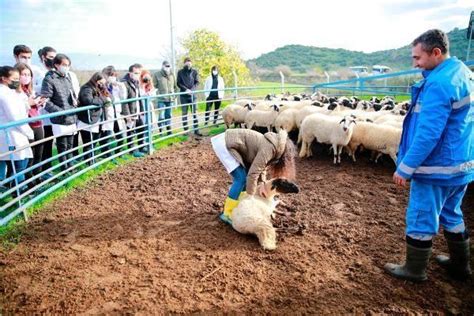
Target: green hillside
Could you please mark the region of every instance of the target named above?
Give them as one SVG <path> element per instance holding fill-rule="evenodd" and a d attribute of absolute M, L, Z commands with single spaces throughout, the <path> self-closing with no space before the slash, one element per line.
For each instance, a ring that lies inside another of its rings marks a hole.
<path fill-rule="evenodd" d="M 367 53 L 342 49 L 334 49 L 308 46 L 298 45 L 286 45 L 247 62 L 257 65 L 257 67 L 267 69 L 273 69 L 278 66 L 283 65 L 290 67 L 292 71 L 303 73 L 313 69 L 324 70 L 332 70 L 357 65 L 362 65 L 369 66 L 377 64 L 382 64 L 390 67 L 395 70 L 407 69 L 411 67 L 411 49 L 410 45 L 395 49 Z M 465 60 L 468 43 L 466 36 L 466 29 L 456 29 L 448 33 L 451 44 L 451 55 L 456 56 L 462 60 Z"/>

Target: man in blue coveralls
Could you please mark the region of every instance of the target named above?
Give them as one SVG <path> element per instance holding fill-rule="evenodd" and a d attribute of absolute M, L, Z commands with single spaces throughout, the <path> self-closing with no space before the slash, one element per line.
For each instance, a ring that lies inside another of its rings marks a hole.
<path fill-rule="evenodd" d="M 449 256 L 436 256 L 436 261 L 443 266 L 451 277 L 463 281 L 471 276 L 470 261 L 469 238 L 460 206 L 468 185 L 474 178 L 474 96 L 473 92 L 474 80 L 472 72 L 457 58 L 449 56 L 449 42 L 446 34 L 439 30 L 428 30 L 412 42 L 412 54 L 414 66 L 422 69 L 424 79 L 412 87 L 411 105 L 403 124 L 403 131 L 398 154 L 397 168 L 392 180 L 398 185 L 405 187 L 407 180 L 411 179 L 409 202 L 406 213 L 406 262 L 400 265 L 389 263 L 384 266 L 386 272 L 397 278 L 414 281 L 423 281 L 427 279 L 426 271 L 432 248 L 432 238 L 437 234 L 440 223 L 443 228 L 449 251 Z"/>

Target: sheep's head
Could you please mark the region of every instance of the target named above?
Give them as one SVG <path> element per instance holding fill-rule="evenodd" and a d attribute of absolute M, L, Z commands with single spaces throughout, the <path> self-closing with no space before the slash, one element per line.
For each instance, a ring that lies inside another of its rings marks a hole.
<path fill-rule="evenodd" d="M 310 104 L 313 106 L 323 107 L 323 104 L 322 103 L 318 101 L 315 101 Z"/>
<path fill-rule="evenodd" d="M 246 108 L 250 111 L 251 110 L 255 107 L 255 104 L 252 103 L 248 103 L 244 105 L 244 108 Z"/>
<path fill-rule="evenodd" d="M 355 116 L 351 114 L 344 117 L 339 123 L 342 127 L 343 131 L 347 133 L 349 131 L 352 129 L 354 124 L 356 124 L 356 116 Z"/>
<path fill-rule="evenodd" d="M 336 107 L 337 109 L 338 104 L 337 102 L 333 102 L 328 106 L 328 110 L 332 110 L 331 111 L 335 109 Z"/>
<path fill-rule="evenodd" d="M 277 195 L 282 194 L 295 193 L 299 193 L 299 189 L 297 185 L 287 179 L 283 178 L 275 178 L 260 184 L 259 187 L 260 187 L 259 191 L 263 192 L 264 196 L 268 199 L 272 198 Z"/>
<path fill-rule="evenodd" d="M 277 112 L 281 111 L 280 110 L 280 106 L 284 106 L 282 105 L 279 106 L 275 104 L 271 105 L 270 106 L 271 109 Z"/>
<path fill-rule="evenodd" d="M 297 185 L 294 183 L 284 178 L 277 178 L 271 180 L 271 190 L 275 190 L 276 192 L 285 194 L 292 193 L 299 193 L 299 189 Z"/>

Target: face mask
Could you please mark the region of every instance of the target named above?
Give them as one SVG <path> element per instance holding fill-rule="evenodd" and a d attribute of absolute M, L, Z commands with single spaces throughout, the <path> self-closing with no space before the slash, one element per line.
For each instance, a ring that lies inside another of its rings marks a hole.
<path fill-rule="evenodd" d="M 217 77 L 218 71 L 214 71 L 216 70 L 212 71 L 212 73 L 215 77 L 216 75 Z"/>
<path fill-rule="evenodd" d="M 29 76 L 21 76 L 20 79 L 20 83 L 23 85 L 28 85 L 31 81 L 31 77 Z"/>
<path fill-rule="evenodd" d="M 185 68 L 190 69 L 192 65 L 191 63 L 185 63 L 184 66 Z"/>
<path fill-rule="evenodd" d="M 69 71 L 69 67 L 67 66 L 60 66 L 58 70 L 59 72 L 65 76 L 67 75 Z"/>
<path fill-rule="evenodd" d="M 97 85 L 98 89 L 103 90 L 105 87 L 105 85 L 101 83 L 98 83 Z"/>
<path fill-rule="evenodd" d="M 14 90 L 18 89 L 20 85 L 20 81 L 11 81 L 8 85 L 9 88 Z"/>
<path fill-rule="evenodd" d="M 109 83 L 114 84 L 112 83 L 116 83 L 117 79 L 117 78 L 113 76 L 109 76 L 111 77 L 107 77 L 109 78 L 107 79 Z"/>
<path fill-rule="evenodd" d="M 31 59 L 25 58 L 20 58 L 19 61 L 28 65 L 31 65 Z"/>
<path fill-rule="evenodd" d="M 48 68 L 53 68 L 53 59 L 49 59 L 47 57 L 44 61 L 45 66 Z"/>

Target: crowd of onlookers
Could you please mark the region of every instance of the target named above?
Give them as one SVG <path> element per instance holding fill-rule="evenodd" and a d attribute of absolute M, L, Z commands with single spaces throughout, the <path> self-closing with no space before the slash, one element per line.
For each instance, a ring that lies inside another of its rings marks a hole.
<path fill-rule="evenodd" d="M 83 160 L 90 165 L 94 160 L 95 147 L 100 147 L 104 157 L 108 157 L 127 148 L 131 149 L 133 157 L 143 157 L 149 147 L 145 144 L 146 124 L 154 124 L 161 135 L 170 135 L 172 131 L 171 113 L 176 99 L 175 93 L 179 93 L 183 130 L 188 131 L 188 122 L 187 115 L 190 110 L 193 117 L 193 133 L 199 137 L 196 97 L 195 93 L 200 83 L 199 72 L 192 67 L 192 59 L 185 57 L 183 68 L 175 76 L 168 61 L 163 61 L 161 69 L 152 73 L 137 63 L 130 66 L 127 73 L 121 79 L 115 66 L 108 66 L 92 75 L 88 81 L 81 86 L 75 73 L 70 70 L 72 62 L 68 55 L 57 53 L 54 48 L 47 46 L 39 49 L 38 55 L 42 65 L 32 65 L 32 50 L 26 45 L 16 45 L 13 50 L 15 66 L 0 66 L 0 182 L 16 174 L 15 181 L 0 186 L 0 193 L 28 178 L 36 177 L 21 189 L 24 190 L 52 177 L 52 172 L 41 172 L 51 169 L 54 144 L 56 147 L 61 170 L 66 170 L 79 160 Z M 217 121 L 219 108 L 224 95 L 224 82 L 218 71 L 218 66 L 213 66 L 204 86 L 206 101 L 205 124 L 208 123 L 211 110 L 214 104 L 214 125 Z M 1 126 L 19 120 L 67 110 L 64 114 L 4 129 Z M 96 106 L 83 111 L 67 111 L 91 105 Z M 17 174 L 31 166 L 37 166 L 25 175 Z M 132 100 L 148 96 L 154 96 L 149 104 L 144 99 Z"/>

